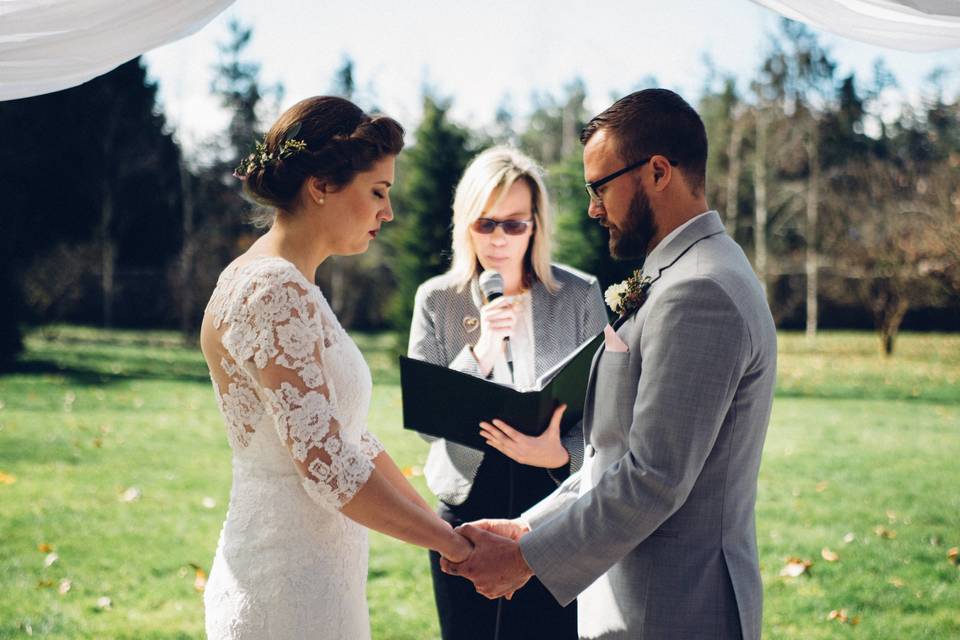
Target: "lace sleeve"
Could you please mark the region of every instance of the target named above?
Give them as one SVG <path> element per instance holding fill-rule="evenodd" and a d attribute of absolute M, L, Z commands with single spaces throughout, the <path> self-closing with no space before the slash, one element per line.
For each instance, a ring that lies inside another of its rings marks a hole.
<path fill-rule="evenodd" d="M 245 367 L 254 374 L 262 390 L 267 410 L 273 418 L 280 438 L 289 450 L 309 495 L 319 503 L 339 510 L 365 483 L 373 470 L 370 454 L 379 444 L 371 435 L 358 445 L 341 439 L 335 390 L 324 376 L 324 352 L 327 345 L 317 306 L 302 286 L 280 274 L 271 274 L 272 277 L 257 279 L 249 285 L 224 337 L 224 344 L 238 362 L 252 362 L 254 367 Z"/>
<path fill-rule="evenodd" d="M 384 447 L 381 443 L 372 433 L 365 431 L 361 437 L 361 449 L 366 457 L 371 460 L 372 460 L 386 449 Z"/>

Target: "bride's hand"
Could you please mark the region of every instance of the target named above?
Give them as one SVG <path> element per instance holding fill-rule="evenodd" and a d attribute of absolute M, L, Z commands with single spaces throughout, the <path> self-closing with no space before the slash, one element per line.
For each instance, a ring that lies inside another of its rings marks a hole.
<path fill-rule="evenodd" d="M 561 467 L 569 462 L 569 453 L 560 441 L 560 422 L 567 405 L 560 405 L 554 412 L 548 427 L 540 436 L 534 437 L 523 434 L 497 418 L 492 423 L 480 422 L 481 435 L 489 445 L 519 463 L 531 466 L 553 469 Z"/>
<path fill-rule="evenodd" d="M 468 559 L 472 552 L 474 547 L 471 541 L 455 531 L 451 531 L 451 537 L 444 549 L 440 550 L 442 556 L 449 561 L 453 563 L 461 563 Z"/>

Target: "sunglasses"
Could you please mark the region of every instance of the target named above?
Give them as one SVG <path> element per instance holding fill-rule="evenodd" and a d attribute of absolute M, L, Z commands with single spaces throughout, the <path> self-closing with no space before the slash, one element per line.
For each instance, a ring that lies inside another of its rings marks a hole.
<path fill-rule="evenodd" d="M 510 219 L 499 221 L 493 219 L 480 217 L 472 225 L 472 229 L 479 234 L 492 234 L 499 225 L 507 235 L 521 235 L 525 233 L 528 227 L 534 224 L 534 220 L 518 220 Z"/>

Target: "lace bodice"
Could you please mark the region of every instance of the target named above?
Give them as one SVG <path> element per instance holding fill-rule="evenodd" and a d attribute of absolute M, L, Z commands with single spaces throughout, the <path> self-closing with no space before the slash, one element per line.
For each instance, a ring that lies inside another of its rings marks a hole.
<path fill-rule="evenodd" d="M 318 288 L 308 281 L 290 262 L 272 257 L 258 259 L 223 271 L 207 309 L 220 339 L 219 357 L 208 357 L 214 386 L 232 449 L 237 452 L 247 447 L 266 414 L 270 417 L 302 478 L 305 491 L 318 503 L 336 509 L 347 503 L 366 481 L 373 469 L 372 460 L 383 448 L 364 427 L 372 383 L 369 372 L 358 350 L 343 330 Z M 334 383 L 332 370 L 341 378 Z"/>

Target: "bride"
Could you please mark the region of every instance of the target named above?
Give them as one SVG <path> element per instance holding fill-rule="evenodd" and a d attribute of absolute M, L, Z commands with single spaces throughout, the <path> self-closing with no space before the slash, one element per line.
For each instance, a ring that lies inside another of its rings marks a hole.
<path fill-rule="evenodd" d="M 389 117 L 370 117 L 346 99 L 318 96 L 301 101 L 284 113 L 237 171 L 248 197 L 274 210 L 271 228 L 223 271 L 208 304 L 201 329 L 201 342 L 233 453 L 233 479 L 229 508 L 204 596 L 208 638 L 226 638 L 370 638 L 366 597 L 367 527 L 438 552 L 456 562 L 469 555 L 472 545 L 436 515 L 407 481 L 366 425 L 371 389 L 369 368 L 312 280 L 316 267 L 329 256 L 364 253 L 384 223 L 394 218 L 388 192 L 394 180 L 394 162 L 403 145 L 403 128 Z"/>

